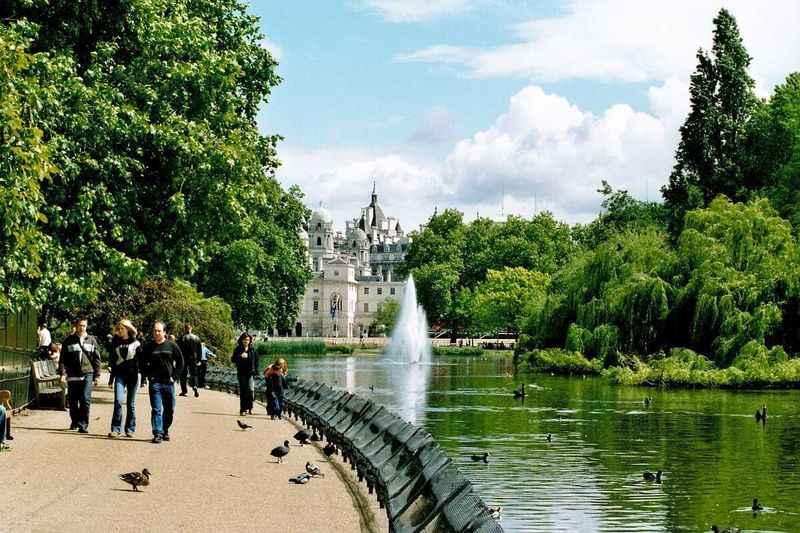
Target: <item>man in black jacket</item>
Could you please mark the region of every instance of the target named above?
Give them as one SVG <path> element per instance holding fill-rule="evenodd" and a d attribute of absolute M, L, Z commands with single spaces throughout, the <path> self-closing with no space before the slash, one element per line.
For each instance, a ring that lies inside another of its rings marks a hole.
<path fill-rule="evenodd" d="M 185 332 L 177 341 L 185 360 L 185 364 L 180 375 L 181 396 L 187 396 L 187 379 L 190 375 L 195 398 L 199 397 L 197 368 L 200 364 L 202 353 L 202 345 L 199 337 L 192 332 L 193 326 L 187 323 L 184 327 Z"/>
<path fill-rule="evenodd" d="M 175 392 L 175 380 L 179 377 L 184 364 L 184 359 L 181 351 L 176 343 L 166 338 L 165 326 L 163 322 L 158 321 L 154 324 L 153 333 L 154 339 L 145 345 L 142 352 L 141 369 L 143 376 L 148 377 L 153 437 L 152 442 L 156 444 L 170 440 L 169 430 L 173 420 L 174 410 L 176 401 Z"/>
<path fill-rule="evenodd" d="M 92 388 L 98 384 L 101 370 L 99 345 L 94 336 L 88 335 L 87 330 L 88 323 L 86 319 L 81 317 L 74 321 L 75 332 L 67 337 L 62 344 L 62 351 L 59 361 L 59 372 L 62 383 L 67 381 L 70 419 L 71 419 L 70 430 L 76 429 L 81 433 L 88 433 Z"/>

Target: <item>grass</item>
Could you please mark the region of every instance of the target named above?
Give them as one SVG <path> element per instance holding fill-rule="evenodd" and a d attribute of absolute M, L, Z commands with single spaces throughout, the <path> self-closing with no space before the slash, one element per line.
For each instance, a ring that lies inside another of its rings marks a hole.
<path fill-rule="evenodd" d="M 466 346 L 462 347 L 454 346 L 434 346 L 431 353 L 435 356 L 471 356 L 476 357 L 483 356 L 485 352 L 484 348 L 480 347 L 472 347 Z"/>

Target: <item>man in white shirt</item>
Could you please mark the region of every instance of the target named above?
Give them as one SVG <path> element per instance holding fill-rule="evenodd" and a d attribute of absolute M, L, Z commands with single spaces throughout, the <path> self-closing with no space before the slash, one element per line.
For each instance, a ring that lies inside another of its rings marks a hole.
<path fill-rule="evenodd" d="M 38 326 L 37 330 L 38 334 L 38 352 L 41 359 L 47 359 L 49 355 L 49 348 L 52 341 L 51 339 L 51 335 L 44 321 L 41 321 Z"/>

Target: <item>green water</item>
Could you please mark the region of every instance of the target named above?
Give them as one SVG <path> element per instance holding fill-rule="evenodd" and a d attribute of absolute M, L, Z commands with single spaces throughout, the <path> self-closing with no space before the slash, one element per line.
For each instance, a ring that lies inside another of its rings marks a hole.
<path fill-rule="evenodd" d="M 449 453 L 489 505 L 503 507 L 503 526 L 508 532 L 605 531 L 709 531 L 711 524 L 761 531 L 800 532 L 800 414 L 796 413 L 800 395 L 797 391 L 732 392 L 713 390 L 669 391 L 611 386 L 596 378 L 578 379 L 545 375 L 525 376 L 529 394 L 523 403 L 513 398 L 510 391 L 521 382 L 513 376 L 509 357 L 470 358 L 438 357 L 431 366 L 393 364 L 375 357 L 352 357 L 292 358 L 290 372 L 302 378 L 323 381 L 380 402 L 405 418 L 425 427 Z M 755 421 L 754 412 L 763 402 L 768 405 L 769 418 L 765 427 Z M 665 471 L 661 485 L 642 480 L 643 471 Z M 468 454 L 489 451 L 490 464 L 470 462 Z M 757 496 L 767 509 L 755 516 L 750 510 L 752 498 Z M 652 406 L 644 407 L 643 397 L 653 396 Z"/>

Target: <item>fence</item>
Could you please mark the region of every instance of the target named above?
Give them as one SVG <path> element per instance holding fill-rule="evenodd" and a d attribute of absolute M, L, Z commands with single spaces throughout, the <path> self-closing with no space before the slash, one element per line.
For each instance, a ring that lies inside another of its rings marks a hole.
<path fill-rule="evenodd" d="M 338 447 L 344 460 L 356 471 L 360 481 L 365 481 L 370 494 L 376 494 L 380 507 L 386 510 L 391 532 L 457 532 L 502 533 L 502 528 L 493 518 L 489 509 L 428 432 L 401 419 L 378 404 L 342 390 L 337 390 L 321 383 L 298 380 L 286 391 L 285 406 L 288 413 Z M 238 394 L 238 381 L 234 371 L 211 366 L 206 379 L 211 387 Z M 263 377 L 256 380 L 257 395 L 262 398 L 265 394 Z"/>
<path fill-rule="evenodd" d="M 30 368 L 31 360 L 35 359 L 37 339 L 36 332 L 37 314 L 31 309 L 25 309 L 19 313 L 13 314 L 7 314 L 0 312 L 0 389 L 10 390 L 12 394 L 12 404 L 15 409 L 20 409 L 28 405 L 33 399 L 30 387 Z"/>

